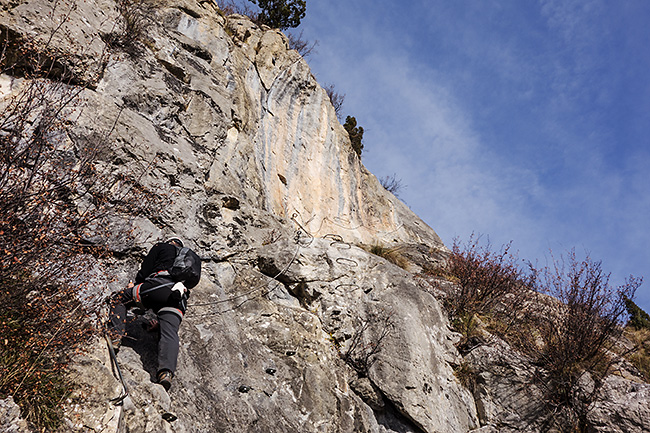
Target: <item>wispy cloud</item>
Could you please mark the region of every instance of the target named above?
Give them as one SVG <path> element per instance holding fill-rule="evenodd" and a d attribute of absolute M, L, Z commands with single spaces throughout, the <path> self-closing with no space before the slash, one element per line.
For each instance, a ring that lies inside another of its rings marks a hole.
<path fill-rule="evenodd" d="M 542 258 L 550 248 L 560 250 L 575 247 L 589 251 L 619 278 L 630 273 L 650 275 L 650 230 L 646 230 L 650 204 L 649 154 L 644 144 L 650 131 L 640 114 L 649 104 L 640 97 L 632 99 L 637 105 L 624 107 L 625 116 L 621 116 L 619 99 L 631 97 L 623 95 L 627 57 L 619 54 L 614 43 L 619 39 L 636 48 L 614 17 L 618 10 L 602 1 L 540 1 L 538 6 L 516 2 L 504 7 L 500 2 L 470 2 L 457 5 L 444 2 L 422 5 L 420 14 L 407 10 L 408 21 L 394 12 L 405 5 L 362 2 L 364 6 L 349 15 L 336 13 L 345 1 L 335 0 L 318 6 L 320 50 L 312 62 L 322 82 L 333 82 L 346 97 L 344 110 L 366 128 L 364 162 L 378 177 L 395 173 L 408 187 L 400 196 L 449 243 L 456 234 L 466 238 L 471 232 L 489 234 L 496 244 L 513 240 L 526 259 Z M 638 66 L 630 65 L 636 79 L 646 79 Z M 648 290 L 638 294 L 644 305 L 650 306 Z M 640 89 L 650 95 L 650 84 L 645 83 Z M 621 129 L 621 124 L 633 126 L 631 130 Z M 642 33 L 640 23 L 633 28 Z"/>

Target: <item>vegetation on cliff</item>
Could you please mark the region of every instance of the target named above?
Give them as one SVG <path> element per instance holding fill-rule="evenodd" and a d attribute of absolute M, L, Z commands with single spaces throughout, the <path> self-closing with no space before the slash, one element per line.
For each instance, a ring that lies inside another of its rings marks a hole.
<path fill-rule="evenodd" d="M 603 271 L 601 263 L 588 257 L 579 259 L 574 250 L 555 260 L 551 266 L 538 269 L 528 262 L 523 265 L 508 245 L 494 252 L 490 244 L 480 245 L 478 238 L 472 237 L 464 246 L 455 241 L 449 260 L 444 268 L 433 271 L 434 275 L 441 276 L 454 283 L 445 293 L 444 304 L 454 326 L 464 337 L 458 345 L 460 353 L 467 353 L 479 345 L 486 343 L 487 334 L 482 330 L 482 323 L 489 332 L 502 338 L 536 365 L 543 368 L 538 374 L 538 385 L 543 387 L 551 421 L 560 416 L 566 417 L 566 408 L 571 412 L 568 432 L 575 427 L 583 427 L 587 408 L 594 394 L 577 398 L 580 391 L 579 382 L 585 372 L 599 379 L 610 373 L 609 369 L 615 362 L 623 334 L 627 310 L 638 320 L 642 313 L 628 306 L 642 280 L 631 277 L 620 287 L 612 287 L 609 282 L 609 275 Z M 639 354 L 643 347 L 638 343 L 632 349 L 624 350 L 623 355 L 634 360 L 634 354 Z M 463 371 L 474 371 L 464 364 Z"/>
<path fill-rule="evenodd" d="M 62 372 L 71 356 L 88 337 L 90 330 L 78 293 L 82 282 L 76 281 L 88 249 L 80 243 L 80 235 L 93 219 L 91 215 L 79 214 L 73 202 L 84 188 L 79 182 L 91 175 L 94 149 L 87 148 L 78 153 L 68 140 L 69 124 L 67 117 L 79 108 L 81 88 L 69 85 L 70 77 L 58 77 L 53 81 L 52 66 L 60 61 L 49 56 L 46 49 L 35 50 L 33 43 L 9 38 L 9 32 L 5 32 L 0 68 L 0 73 L 19 73 L 27 78 L 18 91 L 2 100 L 0 107 L 0 301 L 0 334 L 4 337 L 0 349 L 0 398 L 11 394 L 21 407 L 25 418 L 40 430 L 55 427 L 59 418 L 59 404 L 69 391 Z"/>
<path fill-rule="evenodd" d="M 61 404 L 71 389 L 64 370 L 71 359 L 97 331 L 94 322 L 98 300 L 88 298 L 92 263 L 105 254 L 102 241 L 112 235 L 128 237 L 129 233 L 104 226 L 108 213 L 124 212 L 134 215 L 146 213 L 157 199 L 127 178 L 120 178 L 98 171 L 96 163 L 109 144 L 110 131 L 90 139 L 80 137 L 73 132 L 75 119 L 83 109 L 83 87 L 69 70 L 62 66 L 74 54 L 58 52 L 36 40 L 25 40 L 5 30 L 1 39 L 0 74 L 24 79 L 14 81 L 0 101 L 0 333 L 0 399 L 11 395 L 21 408 L 25 419 L 40 431 L 55 428 L 61 419 Z"/>
<path fill-rule="evenodd" d="M 363 135 L 364 131 L 363 127 L 357 125 L 357 122 L 355 118 L 351 116 L 347 116 L 344 125 L 343 125 L 349 135 L 353 149 L 360 158 L 363 150 Z"/>
<path fill-rule="evenodd" d="M 105 252 L 101 242 L 110 234 L 104 218 L 107 215 L 146 216 L 153 226 L 165 226 L 158 213 L 151 212 L 161 198 L 145 189 L 134 175 L 119 176 L 99 168 L 110 149 L 112 129 L 101 134 L 82 136 L 73 131 L 74 121 L 83 109 L 82 86 L 55 66 L 66 63 L 58 54 L 45 56 L 30 50 L 31 45 L 22 42 L 19 50 L 7 36 L 3 52 L 30 54 L 21 58 L 49 59 L 18 68 L 16 56 L 2 56 L 0 72 L 28 78 L 0 104 L 0 396 L 14 395 L 26 416 L 40 430 L 56 426 L 60 410 L 57 408 L 69 391 L 63 372 L 70 357 L 94 331 L 87 306 L 97 301 L 82 298 L 88 286 L 87 269 Z M 592 372 L 597 377 L 607 372 L 611 351 L 621 333 L 622 299 L 631 298 L 640 281 L 633 278 L 620 288 L 609 287 L 608 276 L 591 259 L 579 260 L 570 254 L 564 267 L 559 265 L 547 270 L 522 266 L 508 245 L 496 253 L 471 241 L 466 248 L 455 244 L 447 267 L 437 272 L 454 283 L 444 299 L 454 326 L 465 335 L 458 347 L 464 354 L 487 338 L 481 329 L 482 321 L 490 332 L 510 342 L 540 367 L 539 382 L 548 389 L 549 412 L 571 406 L 577 382 L 582 372 Z M 379 293 L 407 273 L 386 273 L 388 264 L 374 258 L 373 267 L 383 269 L 380 278 L 365 280 L 365 268 L 354 274 L 354 268 L 362 268 L 365 255 L 340 240 L 325 242 L 336 254 L 332 258 L 314 249 L 315 284 L 333 269 L 348 270 L 333 281 L 327 281 L 308 297 L 307 290 L 312 281 L 301 274 L 277 284 L 306 303 L 326 296 L 328 287 L 343 295 L 330 304 L 337 307 L 311 325 L 315 312 L 296 309 L 301 317 L 286 315 L 287 325 L 277 329 L 282 336 L 298 319 L 305 338 L 294 344 L 300 347 L 317 333 L 325 317 L 337 331 L 336 343 L 349 341 L 339 354 L 360 377 L 366 379 L 406 316 L 416 315 L 420 292 L 413 283 L 394 293 L 395 305 L 405 305 L 399 314 L 369 310 L 380 299 Z M 139 30 L 137 18 L 129 23 L 130 9 L 122 9 L 123 26 L 108 47 L 124 49 L 130 41 L 124 34 L 144 36 Z M 336 324 L 345 320 L 349 293 L 373 300 L 349 308 L 359 319 L 351 330 Z M 398 248 L 377 243 L 369 251 L 407 268 Z M 234 242 L 251 218 L 234 219 L 238 223 L 229 225 L 228 240 Z M 218 234 L 218 218 L 205 211 L 199 222 Z M 284 366 L 302 362 L 292 345 L 289 351 L 281 346 L 282 356 L 289 359 Z M 358 138 L 355 150 L 360 156 L 362 128 L 350 123 L 350 137 Z M 250 284 L 241 277 L 243 289 L 232 297 L 250 299 Z M 422 320 L 430 320 L 433 297 L 422 298 L 431 303 L 422 309 Z M 386 377 L 384 384 L 395 385 L 395 396 L 405 394 L 393 377 Z M 223 282 L 224 292 L 237 293 L 234 284 Z M 272 313 L 263 314 L 261 319 L 272 326 Z M 320 367 L 324 358 L 304 359 Z M 290 247 L 295 256 L 308 245 Z M 217 215 L 222 209 L 214 203 L 208 209 Z M 313 396 L 328 393 L 316 385 Z M 306 378 L 297 376 L 296 385 L 301 387 Z M 113 236 L 128 236 L 110 227 Z M 240 268 L 255 273 L 249 262 Z M 413 304 L 404 302 L 408 296 L 414 294 Z M 433 343 L 424 337 L 421 348 Z M 251 330 L 267 329 L 264 326 L 251 325 Z M 239 200 L 236 207 L 222 206 L 230 211 L 239 209 Z M 285 369 L 289 374 L 307 369 Z M 224 300 L 206 302 L 204 308 Z M 420 388 L 407 388 L 414 396 Z M 417 364 L 403 358 L 404 365 Z M 267 277 L 280 277 L 274 270 Z M 363 306 L 370 308 L 363 319 Z M 229 339 L 240 328 L 233 327 Z M 248 348 L 252 360 L 256 353 Z"/>
<path fill-rule="evenodd" d="M 266 25 L 272 28 L 285 29 L 298 27 L 306 12 L 306 0 L 246 0 L 257 6 L 258 10 L 249 7 L 244 3 L 231 0 L 220 2 L 220 8 L 226 13 L 237 13 L 249 16 L 255 23 Z"/>

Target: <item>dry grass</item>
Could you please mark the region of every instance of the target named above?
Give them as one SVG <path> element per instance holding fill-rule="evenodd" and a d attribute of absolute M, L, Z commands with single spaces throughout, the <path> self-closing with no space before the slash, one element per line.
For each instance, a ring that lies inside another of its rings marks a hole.
<path fill-rule="evenodd" d="M 632 353 L 628 357 L 629 361 L 641 372 L 646 382 L 650 383 L 650 329 L 637 329 L 627 328 L 625 334 L 626 337 L 634 344 L 635 348 Z"/>
<path fill-rule="evenodd" d="M 375 244 L 370 246 L 364 245 L 361 247 L 372 254 L 373 254 L 383 258 L 396 265 L 404 269 L 407 269 L 409 264 L 408 260 L 401 254 L 402 247 L 398 246 L 392 248 L 386 247 L 380 244 Z"/>

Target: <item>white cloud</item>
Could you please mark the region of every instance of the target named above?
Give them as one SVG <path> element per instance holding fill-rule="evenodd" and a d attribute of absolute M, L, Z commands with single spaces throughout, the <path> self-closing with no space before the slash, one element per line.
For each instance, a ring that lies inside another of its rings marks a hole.
<path fill-rule="evenodd" d="M 321 29 L 336 22 L 334 33 L 323 40 L 313 61 L 322 83 L 335 83 L 337 90 L 346 94 L 344 111 L 354 116 L 366 130 L 364 161 L 377 176 L 396 174 L 408 187 L 400 196 L 449 243 L 456 234 L 466 239 L 472 231 L 491 235 L 495 246 L 512 240 L 526 259 L 542 259 L 550 248 L 558 252 L 574 247 L 587 250 L 615 274 L 614 284 L 626 274 L 650 274 L 650 232 L 647 228 L 650 203 L 647 151 L 627 156 L 624 148 L 613 150 L 612 137 L 617 137 L 606 114 L 613 90 L 602 89 L 610 77 L 599 75 L 601 65 L 609 60 L 596 49 L 606 36 L 597 18 L 602 16 L 601 1 L 569 3 L 545 0 L 543 10 L 553 32 L 528 35 L 530 47 L 507 34 L 486 37 L 469 22 L 456 22 L 435 6 L 425 10 L 440 14 L 426 23 L 445 29 L 448 58 L 441 54 L 444 48 L 434 52 L 411 51 L 415 37 L 408 28 L 384 28 L 372 21 L 373 15 L 345 17 L 332 13 L 332 21 L 323 20 Z M 641 305 L 650 305 L 648 291 L 640 291 Z M 626 167 L 611 163 L 612 152 Z M 462 51 L 461 58 L 453 58 L 455 47 Z M 412 17 L 414 28 L 423 23 Z M 479 58 L 485 63 L 477 65 L 471 60 Z"/>

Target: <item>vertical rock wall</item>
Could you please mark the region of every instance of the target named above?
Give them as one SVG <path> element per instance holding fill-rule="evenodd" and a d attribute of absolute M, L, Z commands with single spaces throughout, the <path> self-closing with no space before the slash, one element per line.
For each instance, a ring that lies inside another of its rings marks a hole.
<path fill-rule="evenodd" d="M 540 388 L 528 388 L 535 369 L 503 345 L 484 346 L 462 359 L 454 347 L 457 340 L 425 280 L 357 247 L 357 243 L 418 246 L 402 252 L 413 262 L 436 260 L 446 251 L 436 233 L 391 194 L 360 164 L 325 92 L 281 32 L 257 26 L 243 16 L 223 16 L 212 1 L 26 0 L 0 0 L 0 38 L 15 69 L 0 78 L 3 99 L 20 91 L 30 64 L 24 54 L 38 53 L 50 68 L 50 78 L 85 87 L 80 100 L 71 105 L 69 134 L 61 138 L 61 150 L 78 157 L 89 144 L 101 150 L 94 166 L 107 201 L 116 205 L 87 240 L 104 243 L 113 255 L 87 272 L 94 298 L 103 298 L 132 278 L 149 246 L 171 234 L 181 235 L 204 259 L 202 282 L 194 289 L 181 329 L 179 368 L 169 395 L 155 382 L 157 337 L 141 329 L 144 317 L 130 317 L 129 334 L 118 357 L 130 395 L 120 407 L 108 401 L 122 392 L 100 340 L 70 368 L 77 387 L 67 404 L 64 432 L 290 432 L 447 433 L 478 431 L 545 431 L 539 411 L 545 408 Z M 594 431 L 646 431 L 648 385 L 609 376 L 589 415 Z M 481 370 L 473 394 L 459 383 L 453 370 L 468 361 Z M 2 425 L 17 431 L 26 429 L 10 400 L 3 400 Z M 118 206 L 133 190 L 141 192 L 139 202 Z M 172 409 L 180 418 L 170 425 L 160 415 Z M 131 16 L 136 30 L 127 30 L 125 16 Z M 86 198 L 80 199 L 79 210 L 94 205 Z"/>
<path fill-rule="evenodd" d="M 60 79 L 72 75 L 71 83 L 87 86 L 74 113 L 74 127 L 66 142 L 72 150 L 99 144 L 101 152 L 94 166 L 106 184 L 107 200 L 118 202 L 134 188 L 161 204 L 135 216 L 126 212 L 107 216 L 108 238 L 104 239 L 115 257 L 99 264 L 103 272 L 94 276 L 100 297 L 118 289 L 135 274 L 140 258 L 155 241 L 175 232 L 205 258 L 202 283 L 193 290 L 190 306 L 182 326 L 178 373 L 169 396 L 152 382 L 156 367 L 156 336 L 144 332 L 135 316 L 118 357 L 131 396 L 119 408 L 107 402 L 120 392 L 100 342 L 72 367 L 79 387 L 69 402 L 64 431 L 268 432 L 463 432 L 478 426 L 470 394 L 456 382 L 450 364 L 456 359 L 453 338 L 434 298 L 420 289 L 409 273 L 356 247 L 354 243 L 426 244 L 427 248 L 445 250 L 436 233 L 379 184 L 354 152 L 326 94 L 282 32 L 257 26 L 242 16 L 223 17 L 212 2 L 122 2 L 120 7 L 110 0 L 89 0 L 64 3 L 33 0 L 20 3 L 5 1 L 0 26 L 13 43 L 33 38 L 61 69 Z M 125 31 L 124 5 L 141 20 L 144 31 L 138 35 Z M 3 94 L 20 91 L 21 78 L 3 76 Z M 346 353 L 365 360 L 360 370 L 351 368 L 343 359 Z M 180 419 L 169 425 L 159 414 L 172 408 Z M 114 235 L 129 230 L 132 238 Z M 374 342 L 388 329 L 387 337 Z"/>

